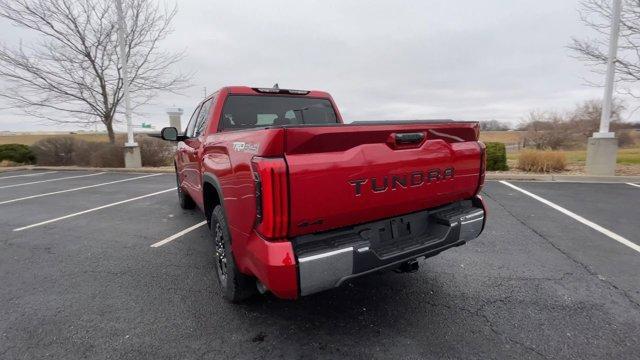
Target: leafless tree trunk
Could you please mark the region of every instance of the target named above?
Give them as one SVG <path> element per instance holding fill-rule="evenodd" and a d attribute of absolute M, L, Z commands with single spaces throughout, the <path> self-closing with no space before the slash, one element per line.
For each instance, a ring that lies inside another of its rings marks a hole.
<path fill-rule="evenodd" d="M 592 38 L 581 39 L 573 38 L 569 48 L 575 52 L 575 57 L 593 66 L 593 71 L 599 74 L 604 74 L 608 57 L 608 45 L 611 22 L 612 4 L 611 0 L 581 0 L 579 14 L 583 23 L 594 30 L 599 36 Z M 639 98 L 640 94 L 633 92 L 634 85 L 640 80 L 640 0 L 623 0 L 623 5 L 621 17 L 618 53 L 616 65 L 616 80 L 619 84 L 618 92 Z"/>
<path fill-rule="evenodd" d="M 10 105 L 22 110 L 27 114 L 59 123 L 71 123 L 87 125 L 102 123 L 106 128 L 111 142 L 115 141 L 113 124 L 118 106 L 122 99 L 122 80 L 118 48 L 116 9 L 113 0 L 0 0 L 0 17 L 6 18 L 16 26 L 31 30 L 39 35 L 41 40 L 34 45 L 11 48 L 5 47 L 0 48 L 0 76 L 8 85 L 0 94 Z M 172 67 L 183 57 L 183 53 L 170 53 L 160 50 L 159 44 L 171 31 L 170 24 L 176 13 L 176 8 L 165 9 L 152 0 L 124 0 L 125 19 L 128 31 L 125 40 L 128 56 L 131 101 L 134 110 L 149 102 L 161 92 L 177 92 L 186 87 L 190 76 L 172 72 Z"/>

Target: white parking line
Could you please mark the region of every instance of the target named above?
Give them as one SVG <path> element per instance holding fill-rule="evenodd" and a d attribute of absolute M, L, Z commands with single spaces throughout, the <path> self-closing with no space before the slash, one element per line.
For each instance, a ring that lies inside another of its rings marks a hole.
<path fill-rule="evenodd" d="M 55 222 L 73 217 L 92 212 L 118 205 L 134 201 L 153 196 L 157 195 L 171 191 L 175 191 L 175 188 L 168 189 L 145 195 L 140 196 L 133 198 L 109 204 L 104 205 L 94 208 L 70 214 L 60 217 L 48 220 L 34 224 L 14 229 L 12 230 L 15 232 L 24 230 Z"/>
<path fill-rule="evenodd" d="M 201 222 L 196 224 L 179 232 L 149 246 L 152 247 L 159 247 L 180 237 L 207 224 L 207 221 L 203 221 Z"/>
<path fill-rule="evenodd" d="M 572 212 L 560 206 L 541 197 L 521 188 L 514 185 L 506 181 L 501 181 L 499 182 L 525 194 L 551 207 L 576 220 L 607 236 L 632 249 L 640 253 L 640 246 L 621 236 Z"/>
<path fill-rule="evenodd" d="M 638 187 L 640 188 L 640 185 L 632 183 L 626 183 L 626 184 L 631 186 Z"/>
<path fill-rule="evenodd" d="M 42 175 L 47 174 L 57 173 L 59 171 L 48 171 L 46 172 L 41 172 L 28 174 L 14 175 L 10 176 L 0 177 L 0 180 L 5 179 L 20 177 L 27 177 L 38 176 Z"/>
<path fill-rule="evenodd" d="M 5 204 L 26 200 L 40 197 L 47 196 L 69 192 L 77 191 L 92 188 L 118 183 L 144 178 L 161 175 L 163 174 L 150 174 L 152 175 L 147 175 L 119 180 L 102 183 L 91 185 L 75 188 L 34 195 L 13 199 L 4 201 L 0 201 L 0 205 Z"/>
<path fill-rule="evenodd" d="M 95 173 L 83 175 L 79 175 L 66 177 L 52 179 L 36 181 L 24 183 L 1 186 L 0 185 L 0 189 L 16 187 L 29 185 L 42 183 L 49 182 L 64 180 L 69 179 L 73 179 L 78 178 L 95 176 L 105 174 L 105 172 L 98 172 L 100 173 Z"/>

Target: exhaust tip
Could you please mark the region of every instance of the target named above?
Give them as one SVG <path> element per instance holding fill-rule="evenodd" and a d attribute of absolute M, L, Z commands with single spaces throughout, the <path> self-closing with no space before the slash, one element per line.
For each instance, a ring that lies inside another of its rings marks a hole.
<path fill-rule="evenodd" d="M 266 286 L 259 280 L 256 280 L 256 287 L 258 291 L 261 295 L 263 295 L 268 292 L 268 290 Z"/>

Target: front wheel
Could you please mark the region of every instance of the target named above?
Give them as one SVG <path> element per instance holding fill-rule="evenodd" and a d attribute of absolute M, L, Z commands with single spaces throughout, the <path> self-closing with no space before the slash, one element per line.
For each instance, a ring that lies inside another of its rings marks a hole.
<path fill-rule="evenodd" d="M 214 244 L 214 257 L 217 279 L 224 296 L 228 301 L 236 303 L 246 299 L 255 294 L 256 290 L 255 280 L 249 276 L 241 273 L 237 269 L 231 247 L 231 239 L 222 206 L 218 205 L 213 210 L 211 216 L 211 232 Z"/>
<path fill-rule="evenodd" d="M 179 204 L 182 209 L 192 209 L 194 208 L 196 204 L 195 203 L 192 199 L 182 188 L 180 182 L 178 172 L 176 167 L 176 184 L 179 201 Z"/>

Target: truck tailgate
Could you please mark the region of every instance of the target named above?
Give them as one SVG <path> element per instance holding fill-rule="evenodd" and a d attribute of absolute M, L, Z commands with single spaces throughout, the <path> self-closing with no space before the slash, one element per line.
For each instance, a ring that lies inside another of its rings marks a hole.
<path fill-rule="evenodd" d="M 285 129 L 285 154 L 289 175 L 290 222 L 289 235 L 294 236 L 368 222 L 435 207 L 471 197 L 475 194 L 478 188 L 481 162 L 481 149 L 478 143 L 478 126 L 476 122 L 412 123 L 365 124 L 309 127 L 293 127 Z"/>

